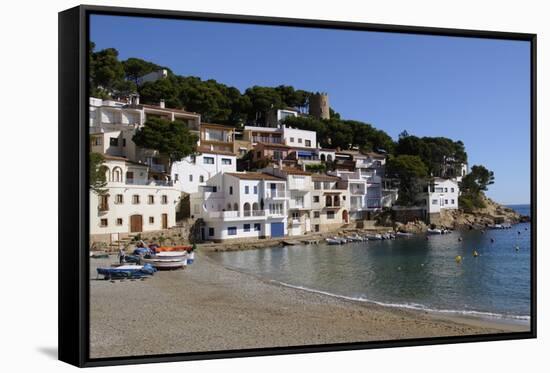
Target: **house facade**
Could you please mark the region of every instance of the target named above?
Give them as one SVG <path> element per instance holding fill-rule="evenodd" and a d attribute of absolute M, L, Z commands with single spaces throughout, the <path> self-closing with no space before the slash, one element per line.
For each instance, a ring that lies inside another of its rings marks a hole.
<path fill-rule="evenodd" d="M 439 213 L 443 210 L 448 209 L 458 209 L 459 185 L 455 180 L 447 179 L 435 178 L 432 184 L 428 186 L 428 191 L 425 196 L 426 209 L 429 214 Z"/>
<path fill-rule="evenodd" d="M 315 174 L 312 177 L 313 186 L 311 207 L 312 209 L 312 218 L 313 232 L 325 232 L 339 228 L 350 222 L 349 213 L 349 193 L 346 186 L 339 177 L 327 175 Z"/>
<path fill-rule="evenodd" d="M 199 143 L 201 147 L 208 148 L 212 150 L 233 153 L 234 151 L 235 128 L 233 127 L 223 125 L 206 123 L 201 123 L 200 128 L 200 136 Z"/>
<path fill-rule="evenodd" d="M 161 181 L 150 179 L 147 166 L 129 161 L 125 158 L 106 155 L 104 164 L 106 175 L 107 184 L 105 188 L 105 194 L 99 195 L 90 191 L 90 234 L 92 238 L 105 241 L 114 241 L 130 234 L 167 229 L 176 225 L 175 211 L 180 199 L 180 189 L 172 182 Z"/>
<path fill-rule="evenodd" d="M 201 239 L 212 241 L 221 241 L 233 239 L 285 237 L 288 233 L 287 224 L 287 216 L 288 196 L 286 188 L 286 180 L 266 173 L 256 172 L 244 172 L 242 173 L 229 173 L 219 174 L 209 180 L 206 186 L 202 188 L 203 202 L 201 216 L 205 224 L 201 232 Z"/>

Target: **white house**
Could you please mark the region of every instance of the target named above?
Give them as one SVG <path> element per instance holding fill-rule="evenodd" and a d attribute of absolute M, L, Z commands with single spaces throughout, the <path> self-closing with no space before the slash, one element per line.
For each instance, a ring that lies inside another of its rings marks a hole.
<path fill-rule="evenodd" d="M 276 176 L 285 179 L 288 193 L 288 236 L 304 235 L 312 231 L 311 214 L 313 184 L 312 179 L 312 174 L 303 170 L 292 167 L 275 167 L 271 166 L 262 170 L 262 171 Z"/>
<path fill-rule="evenodd" d="M 221 173 L 208 180 L 207 185 L 203 187 L 203 206 L 201 216 L 205 224 L 201 232 L 202 239 L 207 240 L 220 241 L 231 239 L 275 237 L 282 237 L 288 234 L 287 227 L 287 210 L 288 200 L 285 180 L 270 174 L 255 172 L 247 172 L 243 173 Z"/>
<path fill-rule="evenodd" d="M 457 209 L 458 205 L 459 187 L 456 181 L 449 179 L 434 178 L 433 184 L 428 185 L 428 191 L 425 196 L 426 206 L 427 211 L 429 214 L 438 213 L 442 210 L 447 209 Z"/>
<path fill-rule="evenodd" d="M 314 185 L 312 193 L 312 223 L 314 232 L 324 232 L 339 228 L 343 225 L 349 223 L 349 199 L 350 195 L 346 185 L 342 181 L 339 177 L 327 175 L 315 174 L 311 176 Z"/>
<path fill-rule="evenodd" d="M 285 144 L 291 147 L 304 148 L 314 150 L 316 150 L 317 146 L 317 139 L 315 131 L 311 131 L 292 128 L 282 125 L 283 136 Z"/>
<path fill-rule="evenodd" d="M 90 190 L 90 234 L 93 239 L 108 241 L 115 241 L 131 233 L 135 233 L 168 229 L 176 224 L 175 214 L 181 193 L 178 187 L 169 181 L 159 181 L 148 178 L 148 166 L 129 161 L 125 158 L 104 155 L 105 160 L 104 164 L 107 180 L 106 193 L 101 196 Z"/>

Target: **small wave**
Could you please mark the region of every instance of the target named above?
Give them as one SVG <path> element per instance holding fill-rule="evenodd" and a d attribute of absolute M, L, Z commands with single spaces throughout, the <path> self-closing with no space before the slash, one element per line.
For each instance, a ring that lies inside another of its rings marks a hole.
<path fill-rule="evenodd" d="M 382 306 L 389 307 L 407 309 L 426 312 L 464 316 L 479 317 L 479 318 L 518 321 L 527 322 L 531 320 L 530 316 L 518 315 L 510 315 L 480 311 L 460 310 L 451 310 L 430 308 L 424 305 L 415 303 L 390 303 L 377 301 L 362 297 L 354 297 L 337 294 L 286 283 L 274 280 L 270 280 L 273 282 L 284 286 L 301 290 L 325 295 L 337 298 L 353 301 L 366 302 Z"/>

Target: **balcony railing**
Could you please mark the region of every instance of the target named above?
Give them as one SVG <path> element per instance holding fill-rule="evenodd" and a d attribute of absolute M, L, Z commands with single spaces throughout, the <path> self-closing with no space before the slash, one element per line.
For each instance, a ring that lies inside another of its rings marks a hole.
<path fill-rule="evenodd" d="M 265 211 L 263 210 L 251 210 L 249 211 L 245 210 L 244 212 L 244 216 L 247 217 L 264 216 L 265 216 Z"/>
<path fill-rule="evenodd" d="M 109 211 L 109 205 L 107 204 L 99 204 L 98 207 L 98 211 L 102 212 Z"/>
<path fill-rule="evenodd" d="M 260 136 L 253 136 L 253 142 L 258 142 L 276 144 L 282 144 L 282 138 L 278 137 Z"/>
<path fill-rule="evenodd" d="M 151 179 L 147 180 L 141 179 L 126 179 L 125 184 L 130 185 L 140 185 L 161 186 L 171 186 L 175 185 L 173 181 L 158 180 Z"/>
<path fill-rule="evenodd" d="M 286 198 L 287 194 L 285 190 L 267 190 L 264 197 L 273 199 L 276 198 Z"/>

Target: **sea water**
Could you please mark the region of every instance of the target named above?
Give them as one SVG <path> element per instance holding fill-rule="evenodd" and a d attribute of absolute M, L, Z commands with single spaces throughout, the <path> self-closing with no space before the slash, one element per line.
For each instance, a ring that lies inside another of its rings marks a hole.
<path fill-rule="evenodd" d="M 229 267 L 290 286 L 340 297 L 392 306 L 492 318 L 502 318 L 524 322 L 530 319 L 531 261 L 531 223 L 522 223 L 505 230 L 459 231 L 443 235 L 417 236 L 392 240 L 359 242 L 339 246 L 322 243 L 318 245 L 299 245 L 247 251 L 212 253 L 212 257 Z M 523 215 L 529 215 L 529 205 L 510 206 Z M 462 262 L 456 263 L 455 256 L 462 256 Z M 474 249 L 480 255 L 474 258 Z"/>

